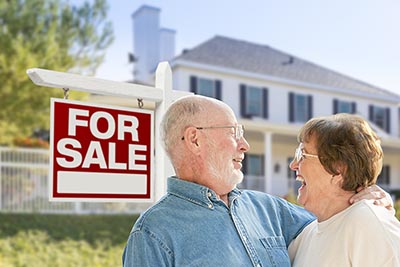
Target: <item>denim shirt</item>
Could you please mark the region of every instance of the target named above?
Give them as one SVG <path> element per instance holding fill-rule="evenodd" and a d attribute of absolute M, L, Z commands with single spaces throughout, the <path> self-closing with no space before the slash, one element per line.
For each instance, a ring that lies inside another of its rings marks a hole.
<path fill-rule="evenodd" d="M 136 266 L 141 267 L 150 266 L 154 267 L 169 266 L 230 266 L 273 266 L 280 267 L 291 266 L 287 250 L 289 244 L 314 217 L 302 208 L 291 204 L 284 200 L 261 192 L 235 189 L 229 193 L 229 207 L 209 188 L 172 177 L 168 181 L 168 192 L 160 201 L 142 214 L 133 227 L 123 254 L 123 266 L 127 267 Z"/>

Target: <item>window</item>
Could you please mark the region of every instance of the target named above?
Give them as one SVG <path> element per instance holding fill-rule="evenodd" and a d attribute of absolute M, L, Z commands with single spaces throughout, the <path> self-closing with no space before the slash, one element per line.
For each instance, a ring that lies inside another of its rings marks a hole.
<path fill-rule="evenodd" d="M 289 157 L 287 160 L 287 178 L 290 179 L 295 179 L 296 177 L 296 172 L 294 171 L 290 168 L 290 164 L 293 160 L 294 159 L 293 157 Z"/>
<path fill-rule="evenodd" d="M 262 155 L 248 154 L 243 162 L 243 167 L 242 171 L 244 172 L 245 176 L 242 183 L 238 186 L 241 188 L 249 189 L 253 190 L 264 191 L 265 184 L 264 177 L 264 156 Z"/>
<path fill-rule="evenodd" d="M 313 109 L 312 111 L 313 103 L 313 99 L 311 95 L 297 94 L 291 92 L 290 94 L 289 92 L 289 121 L 292 122 L 305 122 L 311 118 L 312 117 Z"/>
<path fill-rule="evenodd" d="M 247 174 L 250 175 L 255 175 L 257 176 L 264 175 L 263 170 L 263 156 L 259 155 L 247 155 L 246 166 Z"/>
<path fill-rule="evenodd" d="M 240 86 L 241 112 L 241 116 L 245 118 L 257 117 L 268 118 L 268 89 L 260 87 L 253 86 L 249 86 L 242 84 Z"/>
<path fill-rule="evenodd" d="M 246 114 L 257 116 L 261 117 L 263 113 L 263 108 L 262 110 L 263 104 L 262 90 L 261 88 L 249 86 L 246 91 L 246 95 L 247 103 L 245 107 L 246 107 Z"/>
<path fill-rule="evenodd" d="M 374 123 L 379 127 L 384 130 L 388 133 L 390 133 L 390 108 L 385 108 L 372 105 L 370 105 L 369 108 L 369 120 Z"/>
<path fill-rule="evenodd" d="M 333 114 L 342 113 L 356 114 L 356 103 L 354 102 L 338 100 L 339 99 L 334 99 L 333 102 Z"/>
<path fill-rule="evenodd" d="M 196 94 L 197 94 L 214 98 L 221 100 L 221 81 L 219 80 L 215 80 L 203 78 L 200 78 L 195 76 L 191 76 L 190 79 L 190 91 Z"/>
<path fill-rule="evenodd" d="M 377 184 L 384 188 L 388 189 L 390 185 L 390 166 L 388 165 L 383 165 L 382 170 L 378 177 L 377 182 Z"/>

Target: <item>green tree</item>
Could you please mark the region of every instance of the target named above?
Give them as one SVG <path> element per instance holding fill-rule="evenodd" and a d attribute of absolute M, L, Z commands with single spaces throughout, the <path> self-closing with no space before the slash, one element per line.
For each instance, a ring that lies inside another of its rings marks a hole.
<path fill-rule="evenodd" d="M 30 136 L 35 129 L 49 129 L 49 115 L 50 97 L 63 97 L 63 90 L 53 88 L 40 88 L 32 83 L 26 73 L 27 69 L 36 67 L 64 72 L 72 72 L 87 75 L 93 75 L 104 58 L 106 48 L 113 42 L 113 34 L 111 22 L 107 21 L 108 6 L 106 0 L 94 0 L 75 6 L 64 0 L 1 0 L 0 6 L 0 144 L 11 144 L 16 137 L 23 137 Z M 86 93 L 74 92 L 70 95 L 75 99 L 85 99 Z"/>

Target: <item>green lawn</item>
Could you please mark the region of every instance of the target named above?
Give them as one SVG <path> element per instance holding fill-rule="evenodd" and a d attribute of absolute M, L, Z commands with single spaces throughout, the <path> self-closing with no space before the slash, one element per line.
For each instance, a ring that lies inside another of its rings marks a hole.
<path fill-rule="evenodd" d="M 29 214 L 8 214 L 0 213 L 0 267 L 85 267 L 107 267 L 122 266 L 122 252 L 131 229 L 138 215 L 51 215 Z M 398 217 L 400 220 L 400 199 L 396 203 Z"/>
<path fill-rule="evenodd" d="M 110 267 L 122 265 L 122 254 L 124 246 L 137 215 L 50 215 L 28 214 L 8 214 L 0 213 L 0 267 L 45 267 L 49 266 L 54 267 Z"/>

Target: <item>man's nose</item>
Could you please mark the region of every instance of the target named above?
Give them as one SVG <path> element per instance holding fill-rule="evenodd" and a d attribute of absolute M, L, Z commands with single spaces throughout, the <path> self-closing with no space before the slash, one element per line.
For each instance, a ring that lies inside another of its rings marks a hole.
<path fill-rule="evenodd" d="M 246 152 L 250 149 L 250 146 L 248 142 L 247 141 L 244 136 L 239 140 L 238 144 L 240 148 L 241 151 Z"/>

